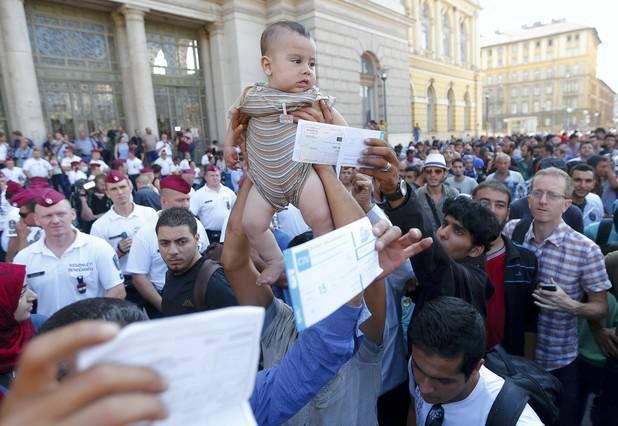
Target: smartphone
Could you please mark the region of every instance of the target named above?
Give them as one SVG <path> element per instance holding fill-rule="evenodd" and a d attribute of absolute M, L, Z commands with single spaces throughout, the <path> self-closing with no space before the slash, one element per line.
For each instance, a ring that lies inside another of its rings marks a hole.
<path fill-rule="evenodd" d="M 89 190 L 95 187 L 95 182 L 93 181 L 89 181 L 83 184 L 83 189 L 85 190 Z"/>
<path fill-rule="evenodd" d="M 555 284 L 544 284 L 540 285 L 540 287 L 542 290 L 549 291 L 556 291 L 557 289 Z"/>

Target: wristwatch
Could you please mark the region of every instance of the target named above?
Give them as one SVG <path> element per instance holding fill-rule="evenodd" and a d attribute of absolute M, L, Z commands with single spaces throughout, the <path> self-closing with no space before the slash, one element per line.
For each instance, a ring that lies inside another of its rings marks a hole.
<path fill-rule="evenodd" d="M 382 192 L 382 196 L 385 200 L 390 201 L 396 201 L 407 196 L 407 184 L 404 179 L 400 177 L 395 191 L 390 193 L 386 193 Z"/>

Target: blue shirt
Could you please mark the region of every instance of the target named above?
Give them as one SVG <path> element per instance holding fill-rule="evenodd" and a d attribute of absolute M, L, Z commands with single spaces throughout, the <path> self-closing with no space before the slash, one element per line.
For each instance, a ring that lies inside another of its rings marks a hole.
<path fill-rule="evenodd" d="M 253 393 L 249 401 L 258 425 L 279 425 L 294 415 L 302 408 L 325 386 L 335 377 L 338 371 L 354 354 L 357 323 L 363 308 L 344 305 L 328 317 L 313 326 L 302 331 L 281 362 L 271 368 L 258 372 Z M 275 314 L 276 303 L 271 303 L 266 312 L 264 328 Z"/>

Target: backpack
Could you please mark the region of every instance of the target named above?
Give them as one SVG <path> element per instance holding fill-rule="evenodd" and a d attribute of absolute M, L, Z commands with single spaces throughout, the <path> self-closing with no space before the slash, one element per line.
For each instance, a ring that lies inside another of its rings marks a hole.
<path fill-rule="evenodd" d="M 201 266 L 196 278 L 193 289 L 192 300 L 194 306 L 196 310 L 200 311 L 205 308 L 205 297 L 209 282 L 212 276 L 218 269 L 222 268 L 221 264 L 207 257 Z"/>
<path fill-rule="evenodd" d="M 502 347 L 499 346 L 485 355 L 485 366 L 493 372 L 505 379 L 505 384 L 496 398 L 489 413 L 486 425 L 498 425 L 502 426 L 515 425 L 525 407 L 527 402 L 546 426 L 558 425 L 560 410 L 560 401 L 562 394 L 562 386 L 559 380 L 549 372 L 545 370 L 533 361 L 523 357 L 508 354 Z"/>
<path fill-rule="evenodd" d="M 618 219 L 618 215 L 615 215 L 614 218 L 608 218 L 602 219 L 599 224 L 596 237 L 594 241 L 600 248 L 603 254 L 606 255 L 611 252 L 618 250 L 618 243 L 608 243 L 611 232 L 615 225 L 615 223 Z"/>
<path fill-rule="evenodd" d="M 511 239 L 514 242 L 519 245 L 523 244 L 526 234 L 532 223 L 532 216 L 526 215 L 518 222 L 513 231 Z"/>

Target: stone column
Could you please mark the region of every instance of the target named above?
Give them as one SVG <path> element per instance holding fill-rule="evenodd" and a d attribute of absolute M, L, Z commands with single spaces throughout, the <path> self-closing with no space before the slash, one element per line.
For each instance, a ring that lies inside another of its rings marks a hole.
<path fill-rule="evenodd" d="M 442 57 L 442 24 L 441 3 L 437 0 L 435 0 L 434 3 L 433 17 L 434 21 L 434 54 L 434 58 L 438 59 Z"/>
<path fill-rule="evenodd" d="M 133 134 L 134 129 L 138 127 L 138 125 L 135 114 L 135 100 L 138 99 L 133 89 L 133 83 L 131 78 L 130 61 L 127 45 L 127 36 L 124 17 L 121 13 L 113 12 L 112 15 L 115 25 L 115 36 L 118 54 L 118 58 L 122 82 L 122 94 L 124 109 L 124 113 L 126 120 L 126 129 L 128 134 Z M 139 131 L 144 132 L 143 128 Z"/>
<path fill-rule="evenodd" d="M 10 126 L 11 130 L 21 130 L 25 136 L 30 138 L 39 145 L 45 141 L 46 130 L 41 103 L 41 99 L 38 87 L 25 13 L 23 0 L 2 0 L 0 4 L 0 29 L 2 33 L 4 54 L 3 69 L 3 78 L 10 90 L 6 97 L 9 101 L 6 108 L 11 108 L 11 121 Z"/>
<path fill-rule="evenodd" d="M 230 99 L 230 89 L 228 81 L 229 73 L 228 74 L 229 51 L 226 47 L 223 24 L 218 21 L 207 26 L 209 37 L 211 75 L 214 89 L 213 92 L 216 103 L 215 111 L 216 115 L 217 130 L 222 129 L 227 129 L 227 105 L 226 101 Z"/>
<path fill-rule="evenodd" d="M 155 135 L 159 135 L 157 122 L 151 69 L 148 58 L 147 43 L 144 21 L 144 14 L 148 10 L 131 7 L 123 7 L 119 10 L 124 14 L 126 23 L 127 43 L 130 68 L 130 77 L 137 102 L 135 102 L 135 119 L 136 123 L 135 127 L 143 131 L 146 127 L 150 127 Z"/>
<path fill-rule="evenodd" d="M 413 25 L 413 50 L 416 54 L 421 50 L 421 10 L 420 12 L 421 5 L 417 0 L 412 3 L 412 10 L 414 22 Z"/>
<path fill-rule="evenodd" d="M 471 39 L 469 43 L 470 49 L 470 61 L 474 69 L 479 69 L 480 57 L 480 52 L 478 36 L 478 12 L 475 12 L 473 17 L 471 20 Z"/>
<path fill-rule="evenodd" d="M 210 51 L 210 41 L 208 32 L 206 28 L 200 28 L 199 33 L 199 40 L 200 58 L 201 60 L 200 67 L 202 71 L 205 84 L 207 114 L 208 120 L 208 132 L 210 140 L 217 140 L 222 141 L 225 132 L 225 128 L 219 130 L 216 113 L 217 109 L 217 99 L 214 88 L 213 74 L 211 65 L 212 63 Z M 223 104 L 219 107 L 224 109 Z"/>
<path fill-rule="evenodd" d="M 461 38 L 460 25 L 460 14 L 458 10 L 455 10 L 453 14 L 453 22 L 454 44 L 453 55 L 452 55 L 455 64 L 462 64 L 462 58 L 460 52 L 460 42 Z"/>

